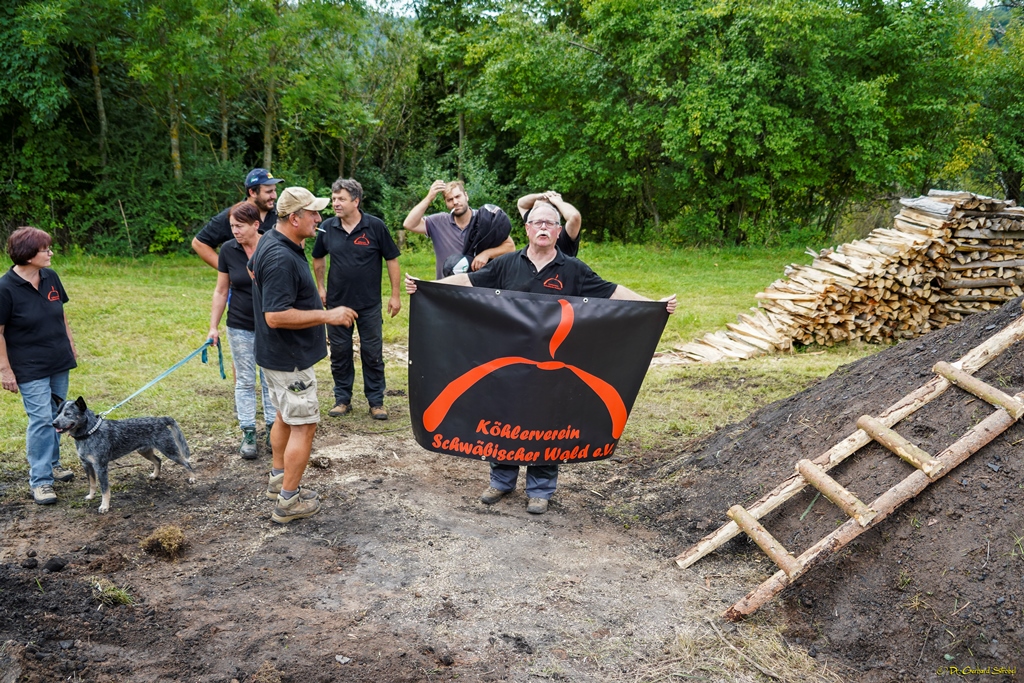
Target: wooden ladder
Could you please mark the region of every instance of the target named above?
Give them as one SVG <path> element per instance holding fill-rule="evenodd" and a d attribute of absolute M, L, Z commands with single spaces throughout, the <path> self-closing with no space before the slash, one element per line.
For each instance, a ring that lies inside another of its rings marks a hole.
<path fill-rule="evenodd" d="M 810 569 L 875 525 L 990 442 L 1024 415 L 1024 392 L 1011 396 L 975 378 L 973 374 L 1024 336 L 1024 320 L 1022 316 L 953 363 L 939 362 L 932 369 L 937 375 L 875 417 L 865 415 L 858 419 L 856 431 L 813 460 L 802 459 L 796 465 L 796 472 L 748 508 L 734 504 L 726 514 L 731 520 L 677 557 L 676 562 L 682 569 L 690 566 L 743 531 L 773 560 L 780 570 L 726 611 L 723 616 L 734 621 L 747 617 Z M 996 411 L 939 454 L 931 456 L 898 434 L 891 428 L 943 393 L 953 384 L 995 406 Z M 788 551 L 757 521 L 808 486 L 813 486 L 851 518 L 797 557 Z M 868 505 L 826 473 L 874 439 L 917 469 Z"/>

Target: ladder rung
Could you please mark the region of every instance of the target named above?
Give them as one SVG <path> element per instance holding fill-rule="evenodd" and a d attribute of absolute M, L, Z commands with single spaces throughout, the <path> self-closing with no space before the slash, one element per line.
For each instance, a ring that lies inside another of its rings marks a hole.
<path fill-rule="evenodd" d="M 942 464 L 927 453 L 898 434 L 873 417 L 865 415 L 857 419 L 857 426 L 900 458 L 922 471 L 930 478 L 934 477 L 942 468 Z"/>
<path fill-rule="evenodd" d="M 953 384 L 996 407 L 1004 409 L 1014 420 L 1019 420 L 1024 414 L 1024 403 L 992 386 L 961 370 L 944 361 L 938 363 L 933 367 L 933 371 L 945 378 Z"/>
<path fill-rule="evenodd" d="M 781 569 L 792 579 L 800 570 L 801 566 L 797 560 L 752 516 L 742 506 L 734 505 L 727 511 L 727 516 L 735 522 L 762 550 Z"/>
<path fill-rule="evenodd" d="M 851 492 L 827 474 L 810 460 L 804 459 L 797 462 L 796 470 L 807 482 L 863 527 L 867 526 L 878 513 L 862 502 Z"/>

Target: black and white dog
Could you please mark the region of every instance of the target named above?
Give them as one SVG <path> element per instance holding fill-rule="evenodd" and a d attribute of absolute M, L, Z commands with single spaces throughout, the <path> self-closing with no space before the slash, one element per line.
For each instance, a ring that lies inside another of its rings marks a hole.
<path fill-rule="evenodd" d="M 88 408 L 82 396 L 73 401 L 68 400 L 61 402 L 53 427 L 60 433 L 69 433 L 75 440 L 78 454 L 89 481 L 90 490 L 85 500 L 94 499 L 98 483 L 101 493 L 100 514 L 110 509 L 110 490 L 108 480 L 108 464 L 136 450 L 155 466 L 149 479 L 158 479 L 161 469 L 161 460 L 153 450 L 159 451 L 167 458 L 181 465 L 190 472 L 194 471 L 190 461 L 189 447 L 177 422 L 172 417 L 150 417 L 119 420 L 108 420 L 98 417 Z M 194 483 L 196 478 L 189 476 L 189 482 Z"/>

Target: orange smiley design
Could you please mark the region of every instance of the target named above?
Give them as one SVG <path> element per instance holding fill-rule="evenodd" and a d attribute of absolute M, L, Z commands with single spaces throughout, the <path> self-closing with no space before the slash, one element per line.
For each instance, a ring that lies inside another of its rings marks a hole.
<path fill-rule="evenodd" d="M 618 439 L 622 434 L 628 415 L 624 404 L 617 390 L 609 383 L 581 369 L 553 359 L 556 351 L 571 331 L 574 319 L 572 304 L 565 300 L 558 300 L 561 307 L 561 318 L 548 346 L 552 361 L 537 361 L 520 357 L 502 357 L 473 368 L 448 384 L 426 410 L 422 419 L 424 427 L 433 433 L 444 420 L 455 401 L 486 376 L 499 369 L 514 365 L 532 365 L 541 370 L 554 370 L 567 369 L 576 375 L 601 399 L 608 411 L 612 424 L 612 437 Z"/>

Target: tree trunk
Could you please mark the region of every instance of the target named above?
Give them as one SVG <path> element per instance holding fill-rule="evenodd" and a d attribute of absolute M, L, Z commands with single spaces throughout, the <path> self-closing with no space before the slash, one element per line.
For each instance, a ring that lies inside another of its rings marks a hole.
<path fill-rule="evenodd" d="M 463 112 L 460 112 L 458 116 L 458 133 L 459 137 L 458 150 L 458 179 L 464 179 L 463 169 L 464 171 L 464 152 L 465 130 L 465 116 Z"/>
<path fill-rule="evenodd" d="M 90 64 L 90 68 L 92 75 L 97 111 L 100 127 L 99 149 L 101 158 L 101 166 L 105 173 L 108 162 L 107 148 L 108 122 L 106 117 L 101 85 L 96 49 L 94 45 L 89 45 Z"/>
<path fill-rule="evenodd" d="M 1004 187 L 1006 198 L 1014 201 L 1019 206 L 1021 203 L 1021 195 L 1022 175 L 1020 172 L 1007 170 L 1000 173 L 1001 180 Z"/>
<path fill-rule="evenodd" d="M 274 72 L 276 68 L 276 49 L 271 49 L 268 61 L 268 68 L 271 73 L 267 88 L 267 95 L 264 125 L 264 144 L 263 167 L 270 170 L 272 165 L 273 153 L 273 139 L 276 104 L 276 76 Z"/>
<path fill-rule="evenodd" d="M 221 132 L 220 158 L 222 163 L 228 161 L 228 142 L 229 124 L 227 98 L 225 93 L 222 89 L 220 93 Z"/>
<path fill-rule="evenodd" d="M 183 175 L 180 148 L 180 135 L 179 112 L 175 95 L 175 89 L 172 81 L 168 89 L 169 121 L 171 149 L 171 156 L 173 171 L 173 176 L 175 180 L 181 182 Z"/>
<path fill-rule="evenodd" d="M 344 172 L 346 156 L 346 152 L 345 143 L 343 139 L 338 139 L 339 147 L 338 176 L 338 178 L 344 178 Z"/>

